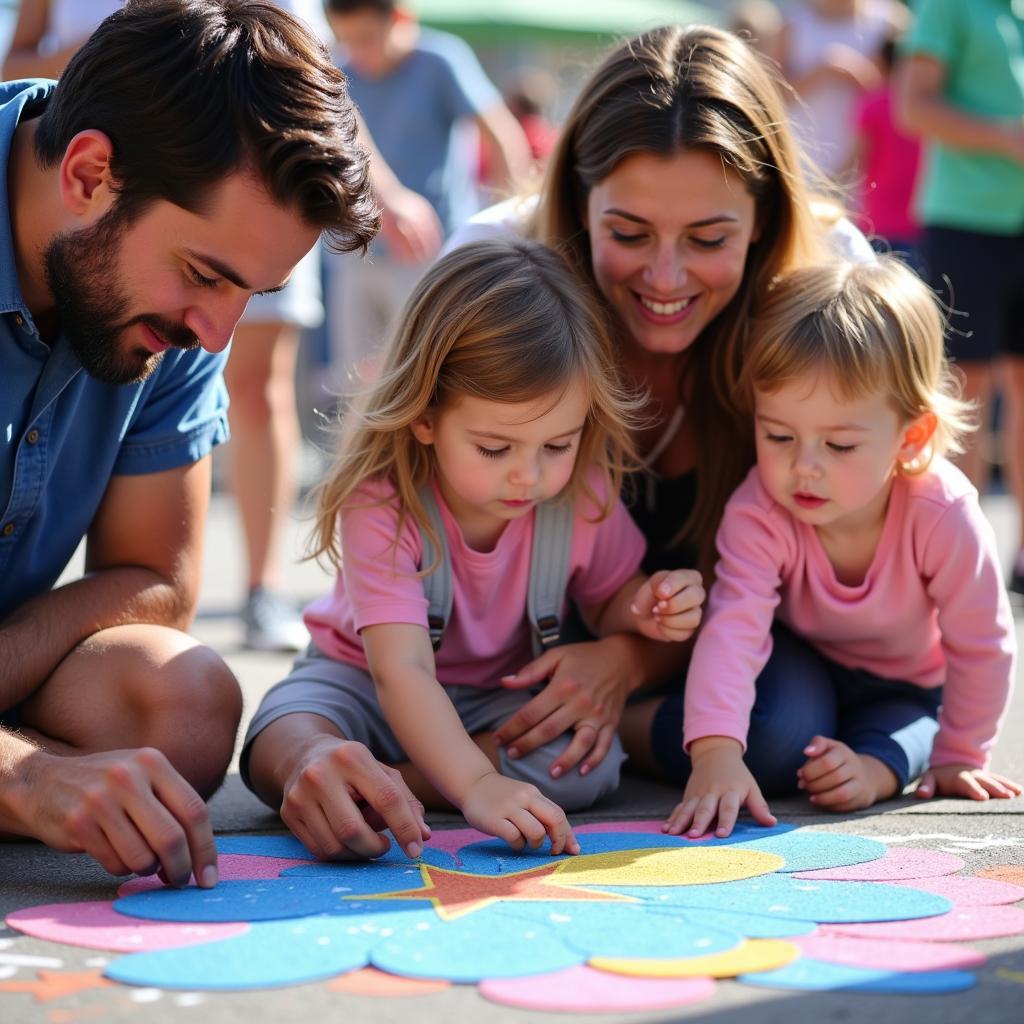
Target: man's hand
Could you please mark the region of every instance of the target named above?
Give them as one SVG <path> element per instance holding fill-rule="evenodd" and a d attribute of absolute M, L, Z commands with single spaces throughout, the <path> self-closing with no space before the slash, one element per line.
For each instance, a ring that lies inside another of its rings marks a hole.
<path fill-rule="evenodd" d="M 323 859 L 360 859 L 380 856 L 390 847 L 389 840 L 381 832 L 389 828 L 408 857 L 414 859 L 420 856 L 423 842 L 431 835 L 425 822 L 423 805 L 413 796 L 397 770 L 377 761 L 363 744 L 324 733 L 311 740 L 296 761 L 294 768 L 284 785 L 280 813 L 284 822 L 312 853 Z"/>
<path fill-rule="evenodd" d="M 699 626 L 705 597 L 700 574 L 694 570 L 663 570 L 655 573 L 639 587 L 629 606 L 634 616 L 637 631 L 654 640 L 681 642 L 689 639 Z"/>
<path fill-rule="evenodd" d="M 727 838 L 735 825 L 741 806 L 745 805 L 758 823 L 767 826 L 775 825 L 777 820 L 772 814 L 755 780 L 743 761 L 740 743 L 731 738 L 722 736 L 709 736 L 694 741 L 690 747 L 692 770 L 681 802 L 674 808 L 663 829 L 670 834 L 678 835 L 686 831 L 691 838 L 702 837 L 717 818 L 716 837 Z"/>
<path fill-rule="evenodd" d="M 927 769 L 916 788 L 916 797 L 926 799 L 935 796 L 953 796 L 985 801 L 991 798 L 1010 799 L 1021 795 L 1022 789 L 1020 784 L 1001 775 L 967 765 L 950 764 Z"/>
<path fill-rule="evenodd" d="M 19 781 L 12 784 L 9 805 L 15 830 L 64 852 L 88 853 L 113 875 L 160 873 L 167 883 L 184 887 L 192 874 L 200 887 L 209 888 L 217 883 L 217 855 L 205 802 L 157 749 L 143 748 L 60 758 L 39 749 L 24 758 L 19 767 Z"/>
<path fill-rule="evenodd" d="M 460 808 L 467 822 L 472 826 L 504 840 L 516 850 L 539 847 L 545 837 L 550 837 L 552 855 L 561 853 L 578 854 L 580 847 L 563 811 L 531 784 L 510 779 L 492 771 L 478 779 L 467 791 Z"/>

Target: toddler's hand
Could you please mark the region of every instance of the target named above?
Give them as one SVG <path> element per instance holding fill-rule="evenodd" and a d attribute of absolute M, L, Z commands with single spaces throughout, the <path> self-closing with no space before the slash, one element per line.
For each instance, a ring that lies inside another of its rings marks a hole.
<path fill-rule="evenodd" d="M 652 639 L 667 641 L 686 641 L 696 631 L 701 619 L 701 609 L 705 596 L 700 574 L 693 570 L 663 570 L 653 574 L 638 590 L 630 605 L 630 610 L 636 618 L 636 627 L 639 632 Z"/>
<path fill-rule="evenodd" d="M 493 771 L 483 776 L 470 787 L 462 803 L 461 811 L 470 825 L 504 840 L 517 851 L 527 845 L 537 849 L 547 835 L 551 838 L 551 854 L 579 854 L 580 847 L 562 809 L 546 797 L 533 785 L 509 779 Z"/>
<path fill-rule="evenodd" d="M 808 793 L 810 802 L 831 811 L 844 812 L 865 808 L 896 795 L 899 787 L 895 773 L 879 759 L 871 755 L 857 753 L 839 740 L 818 735 L 803 749 L 808 759 L 797 772 L 798 788 Z"/>
<path fill-rule="evenodd" d="M 956 796 L 985 801 L 991 798 L 1008 799 L 1021 795 L 1023 787 L 1014 781 L 995 773 L 965 765 L 950 764 L 928 769 L 922 777 L 916 790 L 917 798 L 926 799 L 935 796 Z"/>
<path fill-rule="evenodd" d="M 706 737 L 694 742 L 690 748 L 692 771 L 682 798 L 662 828 L 669 834 L 678 835 L 686 831 L 691 838 L 703 836 L 717 817 L 716 837 L 724 838 L 731 834 L 741 807 L 745 804 L 756 821 L 765 826 L 775 825 L 777 820 L 770 810 L 749 770 L 742 760 L 740 744 L 736 740 L 725 737 Z"/>

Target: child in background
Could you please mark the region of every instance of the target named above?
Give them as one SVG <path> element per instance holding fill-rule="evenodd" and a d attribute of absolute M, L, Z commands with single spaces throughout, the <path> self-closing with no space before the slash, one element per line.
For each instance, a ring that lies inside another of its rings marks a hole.
<path fill-rule="evenodd" d="M 596 635 L 633 630 L 660 640 L 687 640 L 699 622 L 703 591 L 695 571 L 658 572 L 648 580 L 638 572 L 645 542 L 618 497 L 639 400 L 623 391 L 597 307 L 559 255 L 535 242 L 491 241 L 462 247 L 433 265 L 412 294 L 376 385 L 348 426 L 335 467 L 320 488 L 314 549 L 341 570 L 333 593 L 306 609 L 313 645 L 285 680 L 267 694 L 250 727 L 242 757 L 244 779 L 313 852 L 336 853 L 343 824 L 331 802 L 333 761 L 342 738 L 360 741 L 384 762 L 399 763 L 413 791 L 428 804 L 448 803 L 460 809 L 470 824 L 519 848 L 550 836 L 553 853 L 579 850 L 562 810 L 586 807 L 616 786 L 623 757 L 619 744 L 590 772 L 570 772 L 553 779 L 546 768 L 574 737 L 570 731 L 521 759 L 498 747 L 492 733 L 533 695 L 510 677 L 531 658 L 527 600 L 538 509 L 543 503 L 572 503 L 567 584 L 559 612 L 571 597 Z M 434 549 L 450 554 L 453 604 L 440 647 L 432 649 L 424 582 L 439 562 L 425 550 L 424 533 Z M 436 503 L 441 517 L 432 520 L 424 504 Z"/>
<path fill-rule="evenodd" d="M 743 803 L 762 825 L 775 821 L 743 756 L 754 697 L 754 682 L 775 643 L 786 643 L 786 628 L 810 642 L 820 657 L 800 679 L 801 702 L 774 710 L 789 718 L 807 757 L 796 783 L 817 807 L 847 812 L 893 796 L 920 775 L 917 796 L 954 795 L 980 800 L 1017 796 L 1021 786 L 986 769 L 1011 689 L 1015 655 L 1013 622 L 994 549 L 994 536 L 968 480 L 945 458 L 968 427 L 967 414 L 943 355 L 943 323 L 934 297 L 916 275 L 894 258 L 882 256 L 877 263 L 822 265 L 793 272 L 776 284 L 752 330 L 741 382 L 755 413 L 757 464 L 729 501 L 718 536 L 719 561 L 704 628 L 697 641 L 685 691 L 684 743 L 693 763 L 685 794 L 665 825 L 670 833 L 702 834 L 717 819 L 716 835 L 728 836 Z"/>
<path fill-rule="evenodd" d="M 912 210 L 913 199 L 921 155 L 921 145 L 918 139 L 908 135 L 897 124 L 895 114 L 895 96 L 892 79 L 896 42 L 894 36 L 883 44 L 880 55 L 885 78 L 881 88 L 865 93 L 858 102 L 855 115 L 856 133 L 850 167 L 860 179 L 860 216 L 858 225 L 871 239 L 877 251 L 901 253 L 915 270 L 921 270 L 917 250 L 921 228 Z"/>

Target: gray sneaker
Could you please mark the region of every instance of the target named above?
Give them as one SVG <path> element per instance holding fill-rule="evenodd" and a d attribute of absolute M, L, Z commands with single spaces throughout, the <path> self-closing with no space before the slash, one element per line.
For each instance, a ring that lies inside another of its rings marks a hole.
<path fill-rule="evenodd" d="M 282 595 L 261 587 L 256 587 L 251 590 L 242 614 L 245 631 L 244 646 L 249 649 L 263 651 L 296 652 L 304 649 L 309 642 L 310 638 L 297 609 Z"/>

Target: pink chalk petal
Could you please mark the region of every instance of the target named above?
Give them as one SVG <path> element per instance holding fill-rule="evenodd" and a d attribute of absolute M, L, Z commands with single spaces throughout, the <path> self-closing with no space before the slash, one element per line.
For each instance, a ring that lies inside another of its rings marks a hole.
<path fill-rule="evenodd" d="M 826 925 L 819 930 L 821 934 L 835 935 L 840 934 L 873 939 L 899 939 L 929 941 L 968 941 L 1024 934 L 1024 910 L 1009 906 L 957 907 L 945 914 L 933 917 L 910 920 Z"/>
<path fill-rule="evenodd" d="M 964 867 L 962 858 L 941 851 L 899 847 L 891 849 L 885 856 L 871 862 L 842 867 L 830 868 L 794 873 L 793 878 L 802 879 L 848 881 L 894 881 L 904 879 L 921 879 L 952 874 Z"/>
<path fill-rule="evenodd" d="M 986 956 L 978 951 L 970 948 L 931 942 L 865 939 L 851 936 L 816 933 L 810 935 L 793 937 L 790 941 L 799 947 L 803 956 L 834 964 L 872 969 L 890 969 L 903 972 L 966 969 L 977 968 L 986 962 Z"/>
<path fill-rule="evenodd" d="M 951 875 L 937 878 L 898 880 L 894 880 L 893 884 L 922 890 L 946 897 L 956 906 L 991 906 L 1016 903 L 1024 899 L 1024 887 L 992 879 L 972 876 Z"/>
<path fill-rule="evenodd" d="M 83 947 L 125 953 L 163 950 L 207 943 L 242 935 L 251 929 L 248 923 L 202 924 L 189 924 L 146 921 L 127 917 L 114 911 L 110 901 L 87 902 L 36 906 L 14 912 L 5 919 L 9 926 L 27 935 L 56 942 Z"/>
<path fill-rule="evenodd" d="M 442 830 L 433 831 L 431 837 L 425 844 L 427 848 L 438 850 L 455 855 L 457 861 L 458 850 L 465 846 L 492 838 L 485 833 L 471 828 Z"/>
<path fill-rule="evenodd" d="M 255 880 L 277 878 L 285 869 L 300 865 L 309 865 L 309 860 L 303 860 L 252 855 L 220 854 L 218 858 L 218 873 L 220 881 L 237 880 Z M 164 888 L 164 883 L 155 875 L 134 877 L 118 887 L 117 894 L 119 898 L 148 890 Z"/>
<path fill-rule="evenodd" d="M 591 1013 L 614 1013 L 651 1011 L 685 1005 L 709 999 L 714 993 L 714 980 L 704 977 L 669 979 L 638 978 L 601 972 L 585 966 L 577 966 L 569 969 L 547 974 L 509 979 L 494 979 L 481 982 L 479 988 L 480 994 L 493 1002 L 526 1009 L 550 1012 Z"/>

